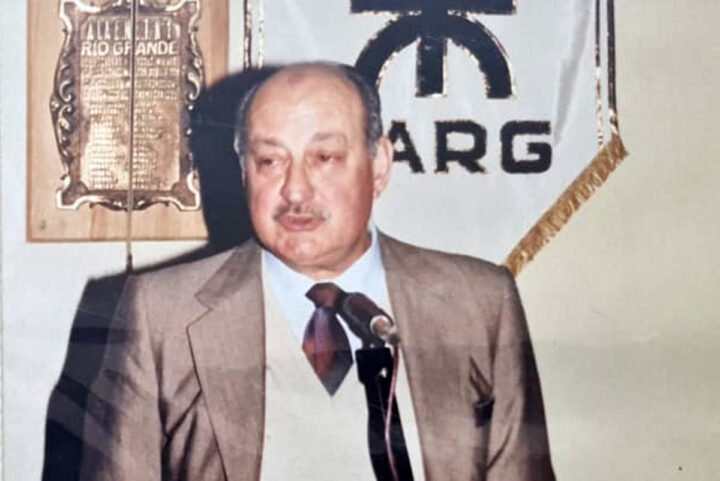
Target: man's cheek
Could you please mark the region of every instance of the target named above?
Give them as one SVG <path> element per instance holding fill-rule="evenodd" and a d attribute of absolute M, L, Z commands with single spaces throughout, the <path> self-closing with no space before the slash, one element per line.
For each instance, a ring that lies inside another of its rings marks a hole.
<path fill-rule="evenodd" d="M 260 214 L 264 216 L 267 215 L 271 215 L 272 211 L 273 201 L 273 197 L 266 191 L 257 191 L 251 202 L 255 205 L 251 204 L 254 209 Z"/>

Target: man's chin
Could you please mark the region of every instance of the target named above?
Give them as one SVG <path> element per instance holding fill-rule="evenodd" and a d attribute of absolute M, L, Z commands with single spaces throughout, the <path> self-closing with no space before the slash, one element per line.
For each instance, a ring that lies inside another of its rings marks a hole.
<path fill-rule="evenodd" d="M 280 243 L 274 251 L 274 254 L 290 266 L 296 268 L 304 268 L 313 267 L 319 264 L 321 250 L 319 245 L 314 239 L 300 238 L 298 237 L 308 237 L 301 235 L 292 235 L 293 238 Z"/>

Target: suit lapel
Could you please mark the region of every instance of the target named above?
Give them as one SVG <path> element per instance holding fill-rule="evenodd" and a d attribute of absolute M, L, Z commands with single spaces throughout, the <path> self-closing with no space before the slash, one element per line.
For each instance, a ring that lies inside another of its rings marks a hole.
<path fill-rule="evenodd" d="M 259 477 L 263 440 L 265 379 L 265 341 L 260 248 L 252 241 L 237 249 L 195 296 L 209 310 L 188 327 L 188 331 L 195 365 L 218 444 L 227 478 L 233 480 L 256 481 Z"/>
<path fill-rule="evenodd" d="M 392 308 L 402 341 L 401 347 L 418 428 L 426 480 L 462 480 L 475 479 L 470 473 L 474 460 L 459 448 L 467 444 L 465 433 L 472 435 L 472 426 L 462 421 L 462 416 L 452 416 L 470 408 L 471 402 L 463 398 L 458 388 L 463 382 L 463 362 L 468 362 L 461 349 L 443 344 L 439 341 L 447 337 L 443 332 L 446 316 L 454 316 L 451 287 L 437 281 L 433 269 L 427 265 L 427 260 L 417 249 L 381 234 L 380 244 Z M 449 364 L 459 368 L 448 370 Z"/>

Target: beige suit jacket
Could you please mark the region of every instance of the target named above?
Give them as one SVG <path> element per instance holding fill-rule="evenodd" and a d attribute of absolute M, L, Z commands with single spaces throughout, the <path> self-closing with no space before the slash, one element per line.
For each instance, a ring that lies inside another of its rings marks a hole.
<path fill-rule="evenodd" d="M 229 252 L 200 261 L 132 278 L 127 284 L 113 324 L 105 358 L 87 403 L 81 478 L 93 480 L 258 480 L 261 466 L 264 421 L 265 365 L 261 249 L 252 241 Z M 475 259 L 416 248 L 380 234 L 380 244 L 392 309 L 403 341 L 402 347 L 419 433 L 425 473 L 428 480 L 498 480 L 517 481 L 554 479 L 550 461 L 540 386 L 524 316 L 512 276 L 506 269 Z"/>

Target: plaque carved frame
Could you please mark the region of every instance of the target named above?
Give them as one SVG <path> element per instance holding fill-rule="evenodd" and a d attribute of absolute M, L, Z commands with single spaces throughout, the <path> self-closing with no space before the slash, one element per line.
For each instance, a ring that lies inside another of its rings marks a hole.
<path fill-rule="evenodd" d="M 80 110 L 77 84 L 79 52 L 77 46 L 78 33 L 69 11 L 74 8 L 80 15 L 130 14 L 133 0 L 117 0 L 100 6 L 89 4 L 81 0 L 61 0 L 59 13 L 63 24 L 64 39 L 55 72 L 50 108 L 56 142 L 64 170 L 61 179 L 61 186 L 56 193 L 56 206 L 60 209 L 77 210 L 82 204 L 101 205 L 114 210 L 128 210 L 128 200 L 132 199 L 132 210 L 143 210 L 155 204 L 173 205 L 181 211 L 192 211 L 200 209 L 200 193 L 198 187 L 197 173 L 193 166 L 192 153 L 188 147 L 190 132 L 189 114 L 204 85 L 205 79 L 203 60 L 197 38 L 198 21 L 200 17 L 200 2 L 196 0 L 179 0 L 175 3 L 160 4 L 157 0 L 138 0 L 136 5 L 141 13 L 160 15 L 187 15 L 187 60 L 182 67 L 184 83 L 182 101 L 183 105 L 179 112 L 180 133 L 178 141 L 179 169 L 177 179 L 169 190 L 143 190 L 135 189 L 132 196 L 127 196 L 127 190 L 94 190 L 89 188 L 80 176 L 81 148 L 77 133 L 82 127 L 83 118 L 79 118 Z"/>

